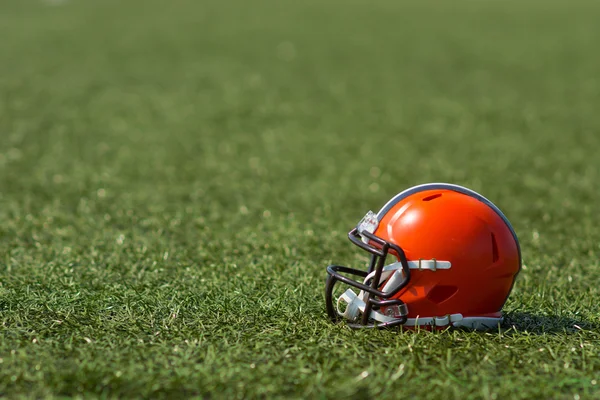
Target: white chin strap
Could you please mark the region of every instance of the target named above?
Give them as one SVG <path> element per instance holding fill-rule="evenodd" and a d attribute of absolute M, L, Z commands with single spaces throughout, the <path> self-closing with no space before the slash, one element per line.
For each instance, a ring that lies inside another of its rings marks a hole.
<path fill-rule="evenodd" d="M 338 314 L 351 321 L 356 320 L 359 316 L 365 312 L 366 306 L 366 302 L 367 293 L 361 290 L 358 295 L 351 289 L 347 289 L 337 300 L 337 310 Z M 383 267 L 380 280 L 388 280 L 382 290 L 385 294 L 391 292 L 399 286 L 404 279 L 404 274 L 401 263 L 397 262 Z M 387 308 L 393 313 L 389 316 L 376 311 L 371 310 L 370 317 L 375 320 L 383 323 L 396 321 L 398 317 L 403 316 L 396 314 L 399 312 L 398 307 L 391 306 Z M 376 270 L 366 276 L 363 283 L 367 285 L 370 280 L 375 276 Z M 340 312 L 340 302 L 346 302 L 346 307 L 344 312 Z"/>
<path fill-rule="evenodd" d="M 495 327 L 503 321 L 502 317 L 497 318 L 483 317 L 464 317 L 461 313 L 449 314 L 441 317 L 408 318 L 403 326 L 423 326 L 427 325 L 441 327 L 451 325 L 458 327 L 483 330 Z M 339 315 L 351 321 L 355 321 L 365 312 L 367 293 L 361 290 L 358 295 L 351 289 L 347 289 L 337 300 L 337 311 Z M 401 262 L 397 262 L 384 267 L 381 276 L 381 280 L 388 280 L 383 288 L 384 293 L 392 292 L 405 280 Z M 370 310 L 370 319 L 383 323 L 394 322 L 407 313 L 407 309 L 404 304 L 404 313 L 400 313 L 400 306 L 387 306 L 387 315 L 374 310 Z M 409 268 L 414 269 L 428 269 L 433 271 L 450 268 L 450 262 L 430 260 L 421 260 L 419 261 L 409 261 Z M 364 284 L 367 285 L 369 280 L 375 275 L 375 270 L 364 278 Z M 340 302 L 346 303 L 345 311 L 340 312 Z"/>
<path fill-rule="evenodd" d="M 337 303 L 338 313 L 340 315 L 351 321 L 355 321 L 359 316 L 365 312 L 366 304 L 364 300 L 358 297 L 352 289 L 347 289 L 338 299 Z M 370 315 L 371 319 L 384 323 L 396 321 L 398 318 L 391 316 L 387 316 L 377 311 L 371 310 Z M 340 301 L 344 301 L 347 305 L 345 310 L 342 314 L 339 310 Z"/>

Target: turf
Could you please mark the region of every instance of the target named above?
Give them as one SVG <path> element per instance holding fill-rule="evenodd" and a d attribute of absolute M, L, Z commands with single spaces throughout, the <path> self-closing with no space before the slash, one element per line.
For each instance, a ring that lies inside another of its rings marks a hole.
<path fill-rule="evenodd" d="M 336 0 L 278 1 L 61 1 L 5 0 L 0 3 L 0 359 L 0 397 L 163 398 L 305 398 L 600 399 L 600 214 L 597 210 L 600 179 L 600 52 L 600 5 L 589 2 L 495 1 L 417 2 Z M 494 201 L 512 221 L 522 243 L 524 267 L 505 309 L 507 320 L 503 328 L 489 333 L 355 331 L 328 322 L 324 308 L 325 265 L 334 262 L 360 266 L 366 258 L 345 236 L 368 209 L 378 210 L 392 195 L 414 184 L 441 180 L 468 186 Z"/>

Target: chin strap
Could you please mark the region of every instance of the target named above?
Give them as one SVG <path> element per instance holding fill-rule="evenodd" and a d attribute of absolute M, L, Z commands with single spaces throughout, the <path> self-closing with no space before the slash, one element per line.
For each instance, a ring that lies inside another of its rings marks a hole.
<path fill-rule="evenodd" d="M 420 326 L 425 325 L 441 327 L 450 325 L 477 330 L 485 330 L 496 327 L 503 322 L 503 316 L 493 317 L 464 317 L 461 313 L 451 314 L 440 317 L 426 317 L 408 318 L 404 326 Z M 356 320 L 365 312 L 367 293 L 361 290 L 358 295 L 350 288 L 337 299 L 337 313 L 351 322 Z M 380 281 L 387 281 L 381 291 L 388 293 L 397 288 L 404 280 L 404 273 L 400 261 L 383 267 Z M 394 322 L 398 318 L 408 315 L 408 309 L 406 304 L 387 306 L 385 314 L 371 309 L 369 317 L 373 320 L 383 323 Z M 410 269 L 429 270 L 433 272 L 438 270 L 449 269 L 452 265 L 447 261 L 438 261 L 434 260 L 420 260 L 408 262 Z M 370 280 L 375 276 L 375 270 L 365 277 L 364 284 L 368 285 Z M 346 305 L 344 312 L 340 312 L 340 305 L 343 301 Z"/>
<path fill-rule="evenodd" d="M 365 311 L 366 305 L 363 299 L 356 295 L 354 291 L 349 289 L 339 297 L 337 303 L 338 309 L 338 313 L 349 320 L 354 321 Z M 464 320 L 462 314 L 451 314 L 441 317 L 408 318 L 404 326 L 413 326 L 428 325 L 438 327 L 442 327 L 450 325 L 459 326 L 468 326 L 473 327 L 471 323 L 463 324 L 459 323 Z M 370 318 L 376 321 L 383 323 L 394 322 L 399 317 L 407 314 L 407 309 L 405 305 L 400 315 L 392 316 L 388 316 L 373 310 L 370 313 Z M 339 305 L 342 300 L 348 305 L 342 314 L 339 310 Z M 490 322 L 496 322 L 496 318 L 495 320 Z"/>
<path fill-rule="evenodd" d="M 337 299 L 337 306 L 338 314 L 351 321 L 356 320 L 366 309 L 366 302 L 367 293 L 361 290 L 358 296 L 352 289 L 348 289 Z M 404 274 L 401 263 L 397 262 L 384 267 L 380 279 L 383 281 L 388 280 L 381 291 L 385 292 L 390 292 L 397 288 L 404 280 Z M 435 326 L 445 326 L 460 322 L 463 318 L 462 314 L 451 314 L 441 317 L 408 318 L 404 326 L 430 325 Z M 387 307 L 391 315 L 386 315 L 375 310 L 371 310 L 369 317 L 374 320 L 383 323 L 394 322 L 400 317 L 408 315 L 408 310 L 406 305 Z M 427 260 L 418 260 L 420 261 L 409 262 L 409 267 L 417 269 L 428 269 L 435 271 L 438 269 L 446 269 L 450 267 L 450 263 L 445 261 Z M 364 282 L 365 286 L 375 276 L 375 270 L 365 277 Z M 340 312 L 340 302 L 347 303 L 344 312 Z"/>
<path fill-rule="evenodd" d="M 408 318 L 403 325 L 412 327 L 419 326 L 426 326 L 443 327 L 451 325 L 458 328 L 464 328 L 485 331 L 496 327 L 503 322 L 503 317 L 464 317 L 461 313 L 451 314 L 441 317 L 426 317 Z M 349 288 L 337 301 L 338 314 L 351 321 L 355 321 L 366 310 L 366 305 L 363 299 L 358 296 Z M 391 306 L 387 309 L 396 310 L 395 316 L 388 316 L 373 310 L 370 313 L 370 318 L 376 321 L 383 323 L 394 322 L 397 318 L 408 314 L 408 310 L 405 304 L 401 306 Z M 340 301 L 346 302 L 347 306 L 343 313 L 339 311 Z"/>
<path fill-rule="evenodd" d="M 366 310 L 366 303 L 350 289 L 347 289 L 345 293 L 341 295 L 337 302 L 338 314 L 351 321 L 355 320 Z M 387 316 L 379 312 L 372 310 L 370 313 L 370 318 L 377 321 L 384 323 L 396 321 L 398 318 L 391 316 Z M 339 310 L 340 302 L 344 301 L 347 305 L 345 310 L 342 314 Z"/>
<path fill-rule="evenodd" d="M 351 289 L 347 289 L 337 300 L 337 306 L 338 314 L 352 321 L 356 320 L 361 314 L 365 312 L 366 306 L 366 302 L 367 293 L 361 290 L 358 295 Z M 380 280 L 387 281 L 382 290 L 384 292 L 390 292 L 397 288 L 404 280 L 404 274 L 401 263 L 395 263 L 384 267 Z M 391 322 L 396 321 L 396 318 L 407 315 L 408 311 L 405 305 L 403 306 L 391 306 L 387 309 L 394 314 L 390 315 L 385 315 L 379 312 L 372 310 L 370 313 L 370 317 L 375 320 L 381 322 Z M 375 270 L 365 277 L 364 282 L 365 286 L 375 276 Z M 346 302 L 346 307 L 343 313 L 339 311 L 341 301 Z"/>

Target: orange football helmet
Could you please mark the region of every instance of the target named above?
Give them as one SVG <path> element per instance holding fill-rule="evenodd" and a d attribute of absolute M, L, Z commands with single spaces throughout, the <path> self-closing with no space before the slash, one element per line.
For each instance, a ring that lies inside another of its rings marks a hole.
<path fill-rule="evenodd" d="M 334 322 L 344 318 L 352 328 L 387 328 L 396 326 L 437 328 L 442 329 L 449 326 L 477 329 L 495 328 L 502 320 L 502 308 L 508 298 L 521 267 L 521 254 L 517 235 L 505 215 L 491 202 L 478 193 L 461 186 L 443 183 L 432 183 L 413 187 L 396 195 L 376 214 L 370 211 L 347 236 L 354 244 L 372 254 L 370 264 L 366 271 L 335 265 L 327 266 L 328 277 L 325 290 L 327 313 Z M 338 282 L 361 290 L 358 294 L 350 288 L 338 295 L 333 293 Z M 386 263 L 387 255 L 393 256 L 393 263 Z"/>

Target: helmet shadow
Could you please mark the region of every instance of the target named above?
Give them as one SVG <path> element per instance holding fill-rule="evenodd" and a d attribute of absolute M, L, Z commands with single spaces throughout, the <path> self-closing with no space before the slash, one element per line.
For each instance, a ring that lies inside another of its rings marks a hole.
<path fill-rule="evenodd" d="M 556 315 L 538 315 L 527 312 L 507 312 L 504 316 L 503 328 L 509 331 L 520 332 L 527 332 L 537 334 L 572 334 L 583 331 L 589 331 L 600 332 L 600 323 L 588 321 L 584 319 L 578 319 Z"/>

